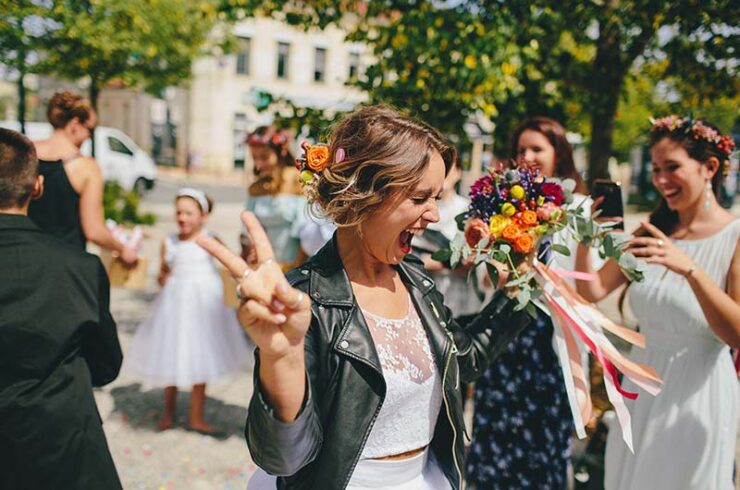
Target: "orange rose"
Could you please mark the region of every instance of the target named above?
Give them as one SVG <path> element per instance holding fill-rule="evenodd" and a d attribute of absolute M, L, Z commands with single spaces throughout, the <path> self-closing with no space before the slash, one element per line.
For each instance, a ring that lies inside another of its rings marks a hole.
<path fill-rule="evenodd" d="M 489 227 L 484 221 L 478 218 L 474 218 L 468 222 L 464 234 L 467 243 L 470 247 L 474 247 L 484 238 L 490 236 Z"/>
<path fill-rule="evenodd" d="M 508 241 L 513 243 L 522 233 L 521 228 L 516 224 L 512 223 L 507 226 L 504 229 L 502 233 L 503 238 Z"/>
<path fill-rule="evenodd" d="M 309 168 L 315 172 L 323 171 L 327 166 L 329 158 L 329 148 L 324 145 L 316 145 L 309 147 L 306 153 L 306 163 Z"/>
<path fill-rule="evenodd" d="M 523 233 L 517 237 L 514 243 L 514 251 L 524 254 L 528 254 L 532 250 L 534 242 L 531 236 L 527 233 Z"/>
<path fill-rule="evenodd" d="M 522 212 L 518 213 L 517 218 L 518 223 L 523 227 L 528 228 L 534 226 L 538 224 L 538 220 L 537 213 L 531 210 L 527 210 Z"/>

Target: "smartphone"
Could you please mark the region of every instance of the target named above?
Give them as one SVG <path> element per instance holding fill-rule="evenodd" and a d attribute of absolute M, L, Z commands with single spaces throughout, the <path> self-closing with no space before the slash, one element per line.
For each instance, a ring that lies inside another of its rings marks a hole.
<path fill-rule="evenodd" d="M 593 188 L 591 197 L 595 200 L 601 197 L 605 198 L 599 205 L 597 209 L 601 210 L 600 218 L 624 218 L 624 211 L 620 183 L 604 179 L 596 179 L 593 183 Z M 622 230 L 624 229 L 623 221 L 620 220 L 614 227 Z"/>

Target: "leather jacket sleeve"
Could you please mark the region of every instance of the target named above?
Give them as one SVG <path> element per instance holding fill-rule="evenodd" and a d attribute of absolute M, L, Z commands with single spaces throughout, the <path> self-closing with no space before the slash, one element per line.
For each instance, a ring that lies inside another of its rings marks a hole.
<path fill-rule="evenodd" d="M 448 329 L 451 333 L 458 351 L 457 358 L 462 382 L 470 382 L 481 376 L 494 360 L 500 356 L 509 343 L 515 339 L 533 320 L 524 310 L 518 311 L 512 311 L 516 302 L 507 297 L 502 290 L 496 292 L 491 300 L 477 316 L 464 328 L 455 321 L 449 308 L 445 307 L 443 315 Z M 441 294 L 435 291 L 440 302 L 442 302 Z"/>
<path fill-rule="evenodd" d="M 245 432 L 248 447 L 253 461 L 267 473 L 278 476 L 291 476 L 315 459 L 321 448 L 323 441 L 323 432 L 315 402 L 316 380 L 312 380 L 312 374 L 317 370 L 310 368 L 315 362 L 315 354 L 312 345 L 311 328 L 306 336 L 306 366 L 307 378 L 304 404 L 295 420 L 291 422 L 282 422 L 275 417 L 273 410 L 262 395 L 259 379 L 259 350 L 255 351 L 254 389 L 248 410 L 248 414 Z"/>

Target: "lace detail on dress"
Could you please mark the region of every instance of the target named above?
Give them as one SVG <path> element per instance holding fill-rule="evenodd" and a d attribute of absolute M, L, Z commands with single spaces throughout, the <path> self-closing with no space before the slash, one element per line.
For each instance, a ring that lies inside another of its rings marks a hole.
<path fill-rule="evenodd" d="M 381 364 L 385 373 L 391 372 L 399 374 L 403 374 L 416 383 L 421 384 L 432 376 L 435 370 L 435 365 L 427 337 L 424 329 L 412 303 L 409 301 L 409 311 L 405 319 L 387 319 L 363 310 L 372 335 Z"/>
<path fill-rule="evenodd" d="M 398 454 L 426 446 L 431 441 L 442 401 L 441 380 L 426 332 L 410 298 L 408 315 L 402 319 L 387 319 L 363 310 L 363 312 L 376 347 L 386 383 L 386 397 L 362 453 L 362 458 L 375 458 Z"/>

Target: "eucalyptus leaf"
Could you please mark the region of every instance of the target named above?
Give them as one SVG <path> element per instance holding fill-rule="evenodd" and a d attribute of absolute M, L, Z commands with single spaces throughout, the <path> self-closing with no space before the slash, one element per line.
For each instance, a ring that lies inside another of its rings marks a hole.
<path fill-rule="evenodd" d="M 576 184 L 575 180 L 568 178 L 564 179 L 561 183 L 562 188 L 567 191 L 571 192 L 575 191 L 576 185 Z"/>
<path fill-rule="evenodd" d="M 487 236 L 480 240 L 476 246 L 477 249 L 482 250 L 486 248 L 490 242 L 490 236 Z"/>
<path fill-rule="evenodd" d="M 439 249 L 432 254 L 431 257 L 434 260 L 443 263 L 447 263 L 450 259 L 452 255 L 452 251 L 449 249 Z"/>
<path fill-rule="evenodd" d="M 457 229 L 460 231 L 464 231 L 465 226 L 465 222 L 467 218 L 467 212 L 463 212 L 455 216 L 455 221 L 457 225 Z"/>
<path fill-rule="evenodd" d="M 453 248 L 451 252 L 450 264 L 452 268 L 453 268 L 457 267 L 460 262 L 462 253 L 462 249 L 460 248 Z"/>
<path fill-rule="evenodd" d="M 552 250 L 556 252 L 566 256 L 570 256 L 571 254 L 570 249 L 564 245 L 560 244 L 552 244 L 551 246 Z"/>

